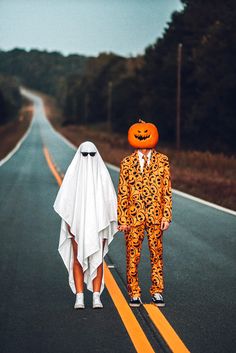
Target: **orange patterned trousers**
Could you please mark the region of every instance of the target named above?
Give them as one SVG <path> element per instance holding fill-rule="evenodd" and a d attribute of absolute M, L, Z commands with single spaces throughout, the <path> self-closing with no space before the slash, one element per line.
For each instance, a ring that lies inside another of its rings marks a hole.
<path fill-rule="evenodd" d="M 130 297 L 140 297 L 141 291 L 139 284 L 138 275 L 138 267 L 140 260 L 141 251 L 145 230 L 147 235 L 150 254 L 151 268 L 151 280 L 152 284 L 150 290 L 150 294 L 152 295 L 158 292 L 161 294 L 164 288 L 163 273 L 163 259 L 162 232 L 159 225 L 152 224 L 147 226 L 144 224 L 136 227 L 132 227 L 130 231 L 125 235 L 126 241 L 126 257 L 127 265 L 126 269 L 127 281 L 127 285 L 128 293 Z"/>

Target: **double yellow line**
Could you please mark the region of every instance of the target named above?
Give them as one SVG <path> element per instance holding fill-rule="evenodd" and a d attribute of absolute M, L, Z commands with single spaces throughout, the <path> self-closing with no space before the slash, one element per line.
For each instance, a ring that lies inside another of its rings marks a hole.
<path fill-rule="evenodd" d="M 143 330 L 129 306 L 106 263 L 104 265 L 106 287 L 112 299 L 135 348 L 138 353 L 155 353 Z M 143 304 L 149 316 L 171 350 L 175 353 L 190 353 L 189 351 L 159 309 L 155 306 L 151 304 Z M 59 186 L 62 184 L 62 178 L 54 164 L 47 149 L 44 145 L 43 150 L 47 163 Z"/>

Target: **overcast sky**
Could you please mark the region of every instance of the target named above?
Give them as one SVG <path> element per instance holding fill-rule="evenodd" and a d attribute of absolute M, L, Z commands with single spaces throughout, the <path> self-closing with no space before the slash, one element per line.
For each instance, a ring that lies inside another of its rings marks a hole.
<path fill-rule="evenodd" d="M 96 55 L 101 52 L 113 52 L 125 56 L 141 54 L 148 45 L 153 43 L 161 36 L 166 25 L 170 18 L 173 11 L 183 9 L 180 0 L 0 0 L 0 49 L 7 50 L 17 47 L 27 49 L 34 48 L 51 51 L 59 51 L 66 55 L 72 53 L 91 55 Z"/>

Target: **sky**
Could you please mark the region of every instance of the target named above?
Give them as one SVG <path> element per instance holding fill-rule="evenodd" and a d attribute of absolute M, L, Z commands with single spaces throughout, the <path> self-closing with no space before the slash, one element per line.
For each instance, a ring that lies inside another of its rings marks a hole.
<path fill-rule="evenodd" d="M 135 56 L 143 53 L 147 46 L 154 43 L 158 37 L 161 37 L 173 11 L 183 9 L 180 0 L 0 0 L 0 50 L 9 50 L 16 47 L 28 50 L 33 49 L 52 51 L 58 51 L 65 55 L 74 53 L 90 56 L 96 56 L 102 52 L 112 52 L 124 56 Z"/>

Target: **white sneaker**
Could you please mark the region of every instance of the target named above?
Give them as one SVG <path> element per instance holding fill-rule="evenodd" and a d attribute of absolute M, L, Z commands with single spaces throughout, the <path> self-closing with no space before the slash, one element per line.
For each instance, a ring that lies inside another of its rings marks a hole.
<path fill-rule="evenodd" d="M 131 297 L 130 300 L 129 304 L 131 308 L 132 307 L 141 307 L 139 306 L 143 304 L 140 297 Z"/>
<path fill-rule="evenodd" d="M 83 309 L 85 308 L 84 301 L 84 293 L 77 293 L 76 296 L 76 300 L 74 306 L 75 309 Z"/>
<path fill-rule="evenodd" d="M 152 297 L 152 303 L 159 307 L 164 307 L 165 305 L 165 303 L 162 295 L 160 294 L 162 293 L 155 293 Z"/>
<path fill-rule="evenodd" d="M 93 307 L 94 309 L 99 308 L 103 308 L 103 305 L 100 299 L 100 293 L 98 292 L 94 292 L 93 295 Z"/>

